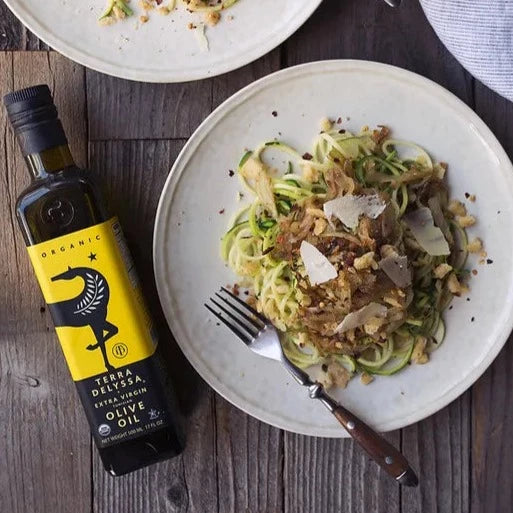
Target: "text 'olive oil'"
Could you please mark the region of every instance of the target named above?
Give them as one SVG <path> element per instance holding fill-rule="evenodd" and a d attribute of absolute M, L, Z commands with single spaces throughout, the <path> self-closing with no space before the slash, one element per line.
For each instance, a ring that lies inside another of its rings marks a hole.
<path fill-rule="evenodd" d="M 67 140 L 49 89 L 45 84 L 8 94 L 4 99 L 7 112 L 32 177 L 31 185 L 18 197 L 16 213 L 27 244 L 28 252 L 45 299 L 51 312 L 63 352 L 83 405 L 97 446 L 106 469 L 114 475 L 120 475 L 178 454 L 184 447 L 168 376 L 159 355 L 157 335 L 144 302 L 134 266 L 117 219 L 110 216 L 98 187 L 88 172 L 78 168 L 72 159 Z"/>

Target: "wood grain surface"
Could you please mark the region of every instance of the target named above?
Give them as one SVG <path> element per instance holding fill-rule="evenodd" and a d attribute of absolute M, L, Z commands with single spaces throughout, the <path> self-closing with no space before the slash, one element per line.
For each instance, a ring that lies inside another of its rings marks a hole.
<path fill-rule="evenodd" d="M 375 60 L 407 68 L 442 84 L 473 108 L 490 126 L 511 156 L 513 151 L 513 105 L 474 80 L 441 44 L 427 22 L 417 1 L 408 0 L 397 11 L 376 0 L 325 0 L 309 21 L 281 47 L 242 69 L 215 78 L 194 83 L 164 85 L 129 82 L 87 70 L 58 55 L 23 27 L 0 0 L 0 94 L 31 83 L 48 82 L 54 92 L 76 159 L 104 181 L 114 211 L 119 215 L 143 282 L 175 381 L 187 428 L 188 446 L 182 456 L 118 479 L 104 473 L 75 392 L 29 263 L 13 211 L 15 199 L 29 178 L 6 122 L 4 110 L 0 108 L 0 243 L 3 258 L 0 279 L 0 513 L 336 513 L 512 513 L 513 494 L 513 344 L 510 340 L 495 362 L 473 388 L 436 415 L 400 431 L 386 434 L 387 439 L 401 449 L 418 472 L 422 484 L 416 489 L 400 489 L 350 440 L 318 439 L 284 432 L 252 419 L 215 394 L 197 375 L 178 349 L 161 313 L 153 278 L 151 249 L 153 221 L 160 191 L 174 159 L 198 124 L 219 104 L 244 85 L 281 68 L 318 59 L 351 58 Z"/>

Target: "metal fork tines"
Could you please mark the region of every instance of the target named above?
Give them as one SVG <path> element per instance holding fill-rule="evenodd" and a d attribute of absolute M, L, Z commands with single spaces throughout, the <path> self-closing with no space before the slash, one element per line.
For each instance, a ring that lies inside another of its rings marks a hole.
<path fill-rule="evenodd" d="M 208 303 L 204 306 L 222 322 L 248 346 L 269 323 L 266 318 L 224 287 L 221 287 L 220 292 L 215 293 L 216 298 L 224 303 L 226 307 L 214 298 L 210 298 L 211 303 L 217 307 L 220 311 L 214 310 Z"/>

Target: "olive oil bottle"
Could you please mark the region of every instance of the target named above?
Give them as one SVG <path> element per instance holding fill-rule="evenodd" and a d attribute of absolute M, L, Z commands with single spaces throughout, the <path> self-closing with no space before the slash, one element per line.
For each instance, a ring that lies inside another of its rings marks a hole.
<path fill-rule="evenodd" d="M 93 436 L 106 469 L 113 475 L 120 475 L 179 454 L 184 444 L 169 378 L 159 355 L 157 335 L 143 299 L 131 256 L 126 246 L 118 220 L 109 213 L 99 188 L 88 172 L 77 167 L 74 162 L 48 86 L 40 85 L 8 94 L 4 99 L 7 112 L 32 178 L 31 184 L 18 198 L 16 213 L 39 284 L 52 315 L 63 352 L 87 416 Z"/>

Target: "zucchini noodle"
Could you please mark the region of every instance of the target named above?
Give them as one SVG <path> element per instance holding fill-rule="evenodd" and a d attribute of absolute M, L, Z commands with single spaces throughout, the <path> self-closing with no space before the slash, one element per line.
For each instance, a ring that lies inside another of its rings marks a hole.
<path fill-rule="evenodd" d="M 411 142 L 390 138 L 386 126 L 373 130 L 364 127 L 358 135 L 332 126 L 316 136 L 310 153 L 302 154 L 282 141 L 265 142 L 242 156 L 238 168 L 239 180 L 255 200 L 234 214 L 221 243 L 221 256 L 249 290 L 249 300 L 282 331 L 282 343 L 285 354 L 297 367 L 306 368 L 320 363 L 325 373 L 335 364 L 349 376 L 358 373 L 369 375 L 392 376 L 412 362 L 427 363 L 431 352 L 442 344 L 446 332 L 442 314 L 454 295 L 460 295 L 466 291 L 464 266 L 467 258 L 467 235 L 451 208 L 447 188 L 443 181 L 447 165 L 435 163 L 423 148 Z M 384 204 L 378 216 L 360 213 L 357 228 L 347 226 L 338 216 L 327 218 L 325 203 L 338 198 L 372 195 Z M 305 241 L 314 246 L 336 271 L 336 278 L 313 285 L 299 250 Z M 434 218 L 433 228 L 440 244 L 450 251 L 435 251 L 428 249 L 410 219 L 413 212 Z M 407 261 L 409 272 L 407 281 L 399 285 L 397 273 L 380 266 L 388 261 L 394 264 Z M 385 316 L 366 318 L 354 324 L 364 307 L 372 304 L 386 312 Z M 284 157 L 285 168 L 281 171 L 269 167 L 268 152 L 277 152 Z M 339 329 L 345 319 L 351 319 L 351 329 Z"/>

